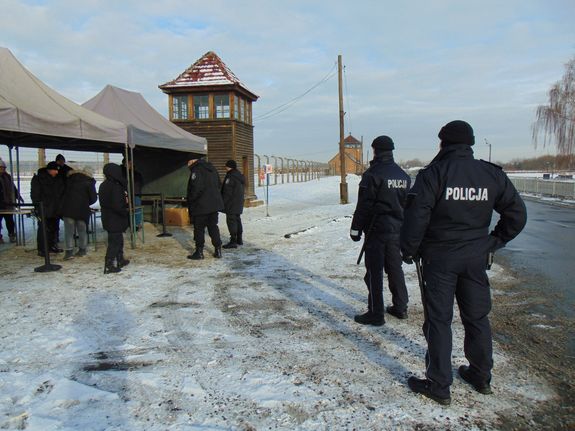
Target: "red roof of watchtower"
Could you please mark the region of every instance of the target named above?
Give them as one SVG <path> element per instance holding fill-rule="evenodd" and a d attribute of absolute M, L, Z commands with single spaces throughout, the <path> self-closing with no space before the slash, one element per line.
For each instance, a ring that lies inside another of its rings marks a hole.
<path fill-rule="evenodd" d="M 209 51 L 187 69 L 175 79 L 159 86 L 165 93 L 177 92 L 179 90 L 189 89 L 191 87 L 198 90 L 201 86 L 207 89 L 236 89 L 247 96 L 254 101 L 258 99 L 258 96 L 251 92 L 236 76 L 220 58 L 215 52 Z"/>

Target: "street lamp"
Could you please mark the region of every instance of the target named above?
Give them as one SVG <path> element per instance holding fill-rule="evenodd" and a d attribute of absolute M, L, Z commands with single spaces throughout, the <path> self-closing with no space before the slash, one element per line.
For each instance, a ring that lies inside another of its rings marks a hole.
<path fill-rule="evenodd" d="M 489 146 L 489 152 L 488 161 L 491 162 L 491 144 L 489 143 L 488 142 L 486 138 L 485 139 L 485 144 Z"/>

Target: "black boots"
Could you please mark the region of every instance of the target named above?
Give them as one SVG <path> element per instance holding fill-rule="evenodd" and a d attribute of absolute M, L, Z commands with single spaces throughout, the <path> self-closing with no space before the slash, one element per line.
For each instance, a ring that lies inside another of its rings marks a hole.
<path fill-rule="evenodd" d="M 73 250 L 67 250 L 65 251 L 64 260 L 69 260 L 73 258 L 74 258 L 74 254 Z"/>
<path fill-rule="evenodd" d="M 401 311 L 394 306 L 393 305 L 391 306 L 387 306 L 386 309 L 387 313 L 388 313 L 395 317 L 399 319 L 406 319 L 408 318 L 407 311 Z"/>
<path fill-rule="evenodd" d="M 409 387 L 413 392 L 421 394 L 428 398 L 433 400 L 442 405 L 450 405 L 451 399 L 449 395 L 445 396 L 438 395 L 432 391 L 432 381 L 425 379 L 420 379 L 413 376 L 409 377 L 407 382 Z"/>
<path fill-rule="evenodd" d="M 122 268 L 126 266 L 130 263 L 130 260 L 124 258 L 123 253 L 119 253 L 117 257 L 117 262 L 118 268 Z"/>
<path fill-rule="evenodd" d="M 204 258 L 203 247 L 196 247 L 196 248 L 193 254 L 187 256 L 188 259 L 195 260 L 203 260 Z M 214 252 L 213 255 L 215 258 L 222 258 L 222 247 L 220 246 L 221 247 L 216 247 Z"/>
<path fill-rule="evenodd" d="M 242 233 L 238 233 L 240 234 L 237 234 L 236 241 L 237 245 L 243 245 Z"/>
<path fill-rule="evenodd" d="M 466 382 L 472 386 L 478 392 L 482 394 L 487 395 L 492 394 L 492 392 L 489 381 L 485 382 L 480 380 L 473 372 L 469 366 L 463 365 L 459 367 L 458 372 L 459 376 Z"/>
<path fill-rule="evenodd" d="M 231 235 L 230 242 L 224 245 L 223 246 L 224 249 L 234 249 L 238 247 L 237 238 L 237 236 L 235 235 Z"/>
<path fill-rule="evenodd" d="M 85 249 L 80 248 L 77 253 L 76 251 L 75 257 L 76 256 L 77 257 L 82 257 L 86 255 L 87 253 L 86 249 Z"/>
<path fill-rule="evenodd" d="M 106 259 L 105 263 L 104 274 L 115 273 L 117 273 L 121 271 L 120 267 L 114 265 L 114 259 Z"/>
<path fill-rule="evenodd" d="M 377 315 L 370 312 L 368 312 L 361 315 L 358 315 L 354 316 L 354 321 L 361 324 L 365 325 L 382 326 L 385 322 L 383 315 Z"/>
<path fill-rule="evenodd" d="M 196 249 L 193 254 L 187 256 L 188 259 L 195 260 L 200 260 L 204 259 L 203 248 L 204 247 L 196 247 Z"/>

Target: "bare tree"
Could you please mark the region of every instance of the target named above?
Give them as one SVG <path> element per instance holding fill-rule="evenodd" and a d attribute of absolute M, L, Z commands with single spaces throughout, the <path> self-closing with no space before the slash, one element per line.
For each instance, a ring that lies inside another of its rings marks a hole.
<path fill-rule="evenodd" d="M 549 101 L 548 105 L 541 105 L 537 108 L 536 115 L 536 119 L 532 129 L 532 136 L 536 148 L 537 146 L 539 134 L 543 134 L 543 146 L 550 145 L 554 141 L 557 150 L 559 154 L 572 156 L 575 151 L 575 57 L 565 65 L 566 70 L 561 81 L 557 82 L 549 91 Z"/>

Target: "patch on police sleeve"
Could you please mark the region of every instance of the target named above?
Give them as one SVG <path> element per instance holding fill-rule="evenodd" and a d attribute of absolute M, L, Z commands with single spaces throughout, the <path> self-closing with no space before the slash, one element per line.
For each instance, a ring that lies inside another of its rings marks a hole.
<path fill-rule="evenodd" d="M 230 179 L 229 178 L 225 180 L 225 183 L 228 184 L 230 183 Z"/>
<path fill-rule="evenodd" d="M 196 178 L 196 173 L 192 173 L 191 178 L 193 180 L 197 179 Z"/>

